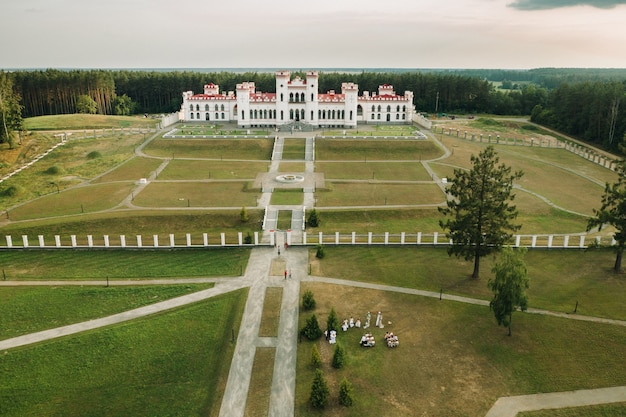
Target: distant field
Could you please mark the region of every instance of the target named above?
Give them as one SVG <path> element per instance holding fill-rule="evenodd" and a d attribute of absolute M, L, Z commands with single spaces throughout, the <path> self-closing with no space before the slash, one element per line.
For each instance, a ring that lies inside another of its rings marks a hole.
<path fill-rule="evenodd" d="M 195 160 L 175 159 L 168 162 L 166 167 L 159 175 L 158 180 L 191 180 L 212 179 L 216 180 L 247 179 L 252 180 L 261 172 L 266 172 L 268 168 L 268 164 L 264 162 L 240 162 L 226 161 L 204 160 Z"/>
<path fill-rule="evenodd" d="M 330 206 L 374 206 L 397 205 L 419 205 L 440 204 L 445 202 L 445 196 L 439 187 L 435 184 L 401 184 L 379 183 L 333 183 L 331 191 L 325 192 L 318 192 L 316 195 L 319 207 Z"/>
<path fill-rule="evenodd" d="M 240 207 L 245 206 L 252 207 L 256 206 L 255 194 L 244 190 L 247 183 L 243 182 L 153 182 L 137 195 L 133 201 L 134 205 L 141 207 L 172 207 L 176 208 L 189 207 Z"/>
<path fill-rule="evenodd" d="M 315 165 L 316 172 L 320 172 L 324 173 L 326 180 L 333 179 L 348 180 L 346 179 L 365 180 L 408 181 L 428 181 L 433 180 L 424 167 L 420 162 L 325 162 L 317 162 Z"/>
<path fill-rule="evenodd" d="M 65 115 L 53 115 L 33 117 L 24 119 L 24 128 L 27 130 L 69 130 L 92 129 L 121 128 L 137 127 L 146 128 L 155 128 L 160 119 L 145 118 L 142 116 L 113 116 L 99 115 L 77 114 L 69 114 Z"/>
<path fill-rule="evenodd" d="M 443 151 L 432 141 L 420 140 L 382 140 L 334 139 L 319 139 L 315 141 L 316 151 L 316 161 L 330 161 L 335 160 L 348 161 L 352 160 L 361 161 L 392 160 L 429 160 L 443 155 Z"/>

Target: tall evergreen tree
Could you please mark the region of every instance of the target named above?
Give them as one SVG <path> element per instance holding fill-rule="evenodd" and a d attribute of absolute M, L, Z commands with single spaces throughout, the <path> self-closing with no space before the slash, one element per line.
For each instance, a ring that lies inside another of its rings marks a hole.
<path fill-rule="evenodd" d="M 309 400 L 311 405 L 315 408 L 323 408 L 326 406 L 328 399 L 330 393 L 328 385 L 322 371 L 319 369 L 315 369 L 315 376 L 312 384 L 310 398 Z"/>
<path fill-rule="evenodd" d="M 447 207 L 438 210 L 448 218 L 439 222 L 440 226 L 447 231 L 446 236 L 453 241 L 448 250 L 449 255 L 461 256 L 467 260 L 474 259 L 474 268 L 472 278 L 479 278 L 480 258 L 500 249 L 512 236 L 512 232 L 519 230 L 520 226 L 513 223 L 518 214 L 517 207 L 509 203 L 515 198 L 512 193 L 513 181 L 522 177 L 522 171 L 511 173 L 511 168 L 503 164 L 498 165 L 499 159 L 493 147 L 488 146 L 476 156 L 471 156 L 472 168 L 468 171 L 455 169 L 451 184 L 446 191 L 448 196 Z"/>

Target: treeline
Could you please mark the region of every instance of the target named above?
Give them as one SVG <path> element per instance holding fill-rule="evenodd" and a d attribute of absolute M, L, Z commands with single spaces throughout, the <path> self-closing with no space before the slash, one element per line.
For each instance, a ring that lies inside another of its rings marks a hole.
<path fill-rule="evenodd" d="M 619 146 L 624 144 L 626 129 L 626 81 L 603 82 L 598 81 L 594 82 L 583 82 L 574 84 L 563 83 L 549 93 L 547 104 L 543 105 L 538 104 L 533 108 L 530 121 L 547 126 L 603 148 L 615 151 L 619 150 Z"/>
<path fill-rule="evenodd" d="M 615 149 L 622 140 L 626 129 L 625 103 L 623 103 L 626 75 L 626 70 L 576 69 L 552 69 L 548 68 L 524 71 L 502 70 L 393 71 L 389 72 L 364 71 L 360 72 L 319 72 L 319 92 L 340 91 L 342 82 L 355 82 L 361 91 L 377 92 L 380 85 L 390 83 L 398 94 L 413 90 L 415 110 L 428 113 L 468 114 L 483 113 L 502 115 L 532 115 L 532 120 L 608 149 Z M 14 90 L 21 96 L 22 116 L 27 117 L 51 114 L 75 113 L 78 97 L 88 95 L 96 102 L 98 114 L 115 114 L 118 108 L 115 104 L 119 97 L 125 96 L 132 101 L 134 113 L 167 113 L 179 110 L 183 91 L 202 92 L 205 83 L 219 84 L 222 91 L 235 91 L 236 84 L 246 81 L 254 82 L 258 91 L 275 92 L 274 72 L 234 72 L 99 70 L 74 70 L 66 71 L 50 69 L 41 71 L 18 71 L 10 73 Z M 528 81 L 518 89 L 506 91 L 496 89 L 489 79 L 499 78 L 507 79 L 513 76 L 519 81 Z M 305 78 L 306 72 L 292 71 L 292 77 L 299 76 Z M 555 83 L 554 88 L 546 86 Z"/>

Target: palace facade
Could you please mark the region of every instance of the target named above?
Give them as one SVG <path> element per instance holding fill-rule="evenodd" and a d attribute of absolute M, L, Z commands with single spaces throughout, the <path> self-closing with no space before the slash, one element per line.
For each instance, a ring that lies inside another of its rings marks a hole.
<path fill-rule="evenodd" d="M 292 79 L 289 71 L 277 71 L 275 75 L 276 79 L 276 93 L 257 92 L 254 82 L 244 82 L 236 85 L 236 92 L 219 92 L 219 86 L 212 83 L 205 85 L 203 94 L 195 94 L 191 91 L 184 92 L 180 115 L 183 121 L 190 122 L 196 121 L 235 122 L 241 127 L 276 127 L 300 123 L 318 127 L 333 127 L 354 128 L 359 123 L 411 123 L 414 114 L 413 93 L 405 90 L 404 95 L 395 94 L 393 86 L 387 84 L 379 86 L 378 93 L 365 92 L 359 97 L 358 85 L 353 83 L 342 83 L 341 93 L 337 93 L 333 90 L 323 93 L 318 93 L 318 72 L 314 71 L 307 72 L 305 81 L 299 77 Z"/>

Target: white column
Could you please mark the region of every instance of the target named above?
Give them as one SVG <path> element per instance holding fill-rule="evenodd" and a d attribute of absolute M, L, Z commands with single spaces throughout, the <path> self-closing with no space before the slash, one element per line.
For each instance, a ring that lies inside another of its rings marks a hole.
<path fill-rule="evenodd" d="M 120 244 L 122 248 L 125 248 L 126 246 L 126 239 L 125 235 L 120 235 Z"/>
<path fill-rule="evenodd" d="M 92 248 L 93 246 L 93 236 L 91 235 L 87 235 L 88 245 L 88 247 Z"/>
<path fill-rule="evenodd" d="M 417 236 L 416 244 L 419 245 L 421 244 L 421 237 L 422 233 L 418 231 Z"/>
<path fill-rule="evenodd" d="M 537 236 L 535 235 L 533 235 L 532 238 L 531 247 L 536 247 Z"/>
<path fill-rule="evenodd" d="M 142 247 L 142 236 L 140 235 L 136 235 L 137 245 L 138 248 Z"/>
<path fill-rule="evenodd" d="M 520 245 L 521 237 L 520 235 L 516 235 L 515 243 L 515 247 L 519 247 Z"/>
<path fill-rule="evenodd" d="M 371 245 L 372 243 L 372 232 L 368 232 L 368 245 Z"/>
<path fill-rule="evenodd" d="M 22 235 L 23 247 L 26 248 L 29 246 L 28 237 L 27 235 Z"/>
<path fill-rule="evenodd" d="M 548 238 L 548 248 L 551 248 L 552 246 L 553 239 L 553 235 L 549 235 Z"/>
<path fill-rule="evenodd" d="M 225 246 L 225 234 L 223 231 L 221 234 L 220 232 L 221 240 L 221 245 L 224 246 Z"/>
<path fill-rule="evenodd" d="M 186 244 L 189 248 L 191 245 L 191 237 L 190 233 L 187 233 L 186 236 Z"/>
<path fill-rule="evenodd" d="M 12 236 L 8 235 L 6 235 L 5 238 L 6 238 L 7 246 L 8 247 L 10 248 L 13 247 L 12 238 Z"/>
<path fill-rule="evenodd" d="M 109 248 L 109 237 L 108 235 L 104 235 L 104 243 L 105 247 Z"/>
<path fill-rule="evenodd" d="M 339 237 L 339 232 L 335 232 L 335 244 L 338 245 L 339 245 L 340 235 Z"/>
<path fill-rule="evenodd" d="M 159 242 L 158 235 L 154 234 L 156 235 L 153 235 L 153 245 L 155 248 L 159 246 Z"/>
<path fill-rule="evenodd" d="M 257 231 L 255 231 L 254 234 L 254 245 L 257 246 L 258 246 L 259 242 L 259 235 Z"/>
<path fill-rule="evenodd" d="M 61 247 L 60 235 L 59 237 L 59 235 L 55 235 L 55 246 L 57 247 Z"/>
<path fill-rule="evenodd" d="M 584 248 L 585 244 L 585 235 L 581 235 L 580 238 L 579 242 L 579 246 L 580 248 Z"/>
<path fill-rule="evenodd" d="M 203 233 L 203 244 L 206 248 L 208 245 L 208 235 L 207 233 Z"/>
<path fill-rule="evenodd" d="M 302 244 L 305 245 L 307 244 L 307 233 L 305 230 L 302 235 L 303 236 L 302 239 Z"/>
<path fill-rule="evenodd" d="M 405 243 L 405 232 L 401 232 L 401 245 L 404 245 Z"/>
<path fill-rule="evenodd" d="M 287 245 L 290 246 L 292 245 L 292 232 L 289 228 L 287 231 Z"/>
<path fill-rule="evenodd" d="M 271 230 L 269 236 L 270 234 L 270 244 L 271 246 L 275 246 L 276 243 L 275 238 L 275 234 L 274 230 Z"/>
<path fill-rule="evenodd" d="M 563 247 L 566 248 L 568 247 L 569 239 L 569 235 L 568 235 L 564 236 L 564 238 Z"/>
<path fill-rule="evenodd" d="M 169 234 L 170 247 L 175 247 L 175 243 L 174 234 Z"/>
<path fill-rule="evenodd" d="M 242 232 L 238 232 L 238 242 L 239 246 L 242 246 L 243 244 L 243 239 Z"/>
<path fill-rule="evenodd" d="M 384 235 L 384 244 L 387 245 L 388 245 L 389 241 L 389 232 L 385 232 Z"/>
<path fill-rule="evenodd" d="M 433 244 L 436 245 L 438 240 L 438 232 L 434 232 L 433 235 Z"/>
<path fill-rule="evenodd" d="M 321 232 L 319 232 L 319 244 L 322 245 L 323 243 L 323 233 Z"/>
<path fill-rule="evenodd" d="M 351 234 L 351 241 L 352 245 L 355 245 L 356 239 L 356 232 L 353 231 Z"/>
<path fill-rule="evenodd" d="M 38 240 L 40 248 L 41 247 L 45 247 L 44 236 L 42 235 L 38 235 Z"/>

